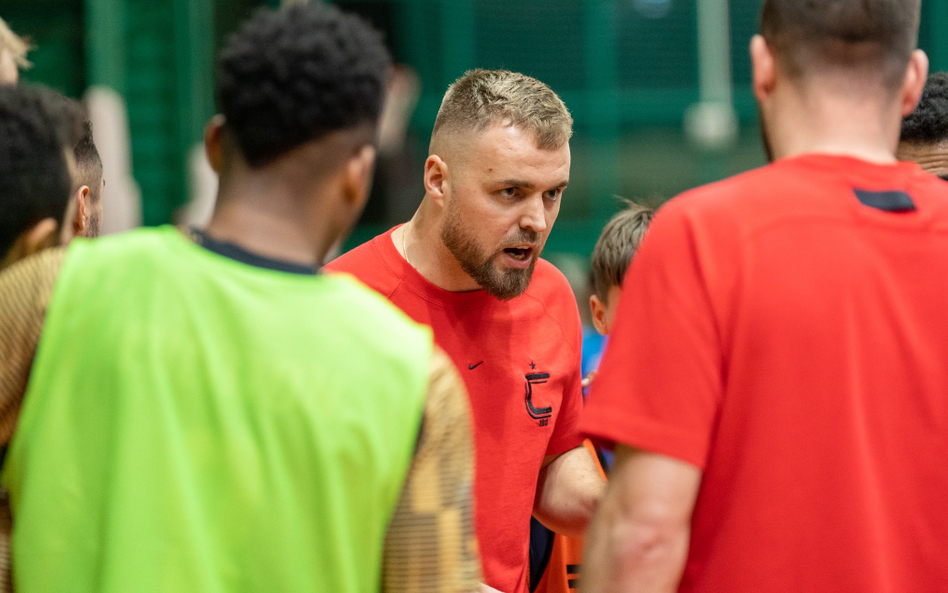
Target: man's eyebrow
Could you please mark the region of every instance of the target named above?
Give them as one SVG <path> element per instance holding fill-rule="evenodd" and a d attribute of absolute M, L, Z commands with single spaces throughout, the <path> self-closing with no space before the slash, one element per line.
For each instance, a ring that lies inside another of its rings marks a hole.
<path fill-rule="evenodd" d="M 516 187 L 531 190 L 535 188 L 533 183 L 526 181 L 511 179 L 510 179 L 499 182 L 505 187 Z M 569 180 L 564 180 L 552 187 L 558 188 L 564 188 L 568 186 Z"/>

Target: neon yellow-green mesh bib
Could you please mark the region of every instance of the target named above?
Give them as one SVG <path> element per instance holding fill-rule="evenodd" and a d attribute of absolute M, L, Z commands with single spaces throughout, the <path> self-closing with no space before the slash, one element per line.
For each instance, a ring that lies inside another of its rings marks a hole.
<path fill-rule="evenodd" d="M 3 475 L 14 509 L 14 577 L 19 593 L 280 592 L 377 592 L 384 535 L 412 457 L 422 412 L 432 341 L 430 331 L 410 321 L 382 298 L 348 277 L 294 275 L 256 268 L 207 252 L 169 227 L 74 244 L 69 250 L 53 295 L 25 403 Z"/>

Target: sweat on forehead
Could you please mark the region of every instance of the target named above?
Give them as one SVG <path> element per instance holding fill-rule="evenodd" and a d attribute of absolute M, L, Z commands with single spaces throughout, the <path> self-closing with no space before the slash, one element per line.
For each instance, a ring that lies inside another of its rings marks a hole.
<path fill-rule="evenodd" d="M 564 145 L 572 135 L 572 118 L 564 103 L 549 86 L 534 78 L 518 73 L 502 70 L 489 70 L 478 69 L 469 71 L 448 88 L 435 122 L 432 138 L 432 146 L 442 137 L 482 131 L 495 124 L 515 126 L 533 132 L 536 137 L 538 148 L 551 149 Z"/>

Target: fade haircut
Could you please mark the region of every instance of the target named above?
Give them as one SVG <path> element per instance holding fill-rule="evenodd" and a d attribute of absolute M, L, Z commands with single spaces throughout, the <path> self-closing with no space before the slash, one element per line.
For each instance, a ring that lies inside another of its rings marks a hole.
<path fill-rule="evenodd" d="M 367 125 L 375 128 L 380 116 L 392 62 L 379 33 L 358 17 L 344 13 L 334 6 L 313 2 L 278 10 L 261 9 L 229 39 L 218 60 L 216 94 L 219 109 L 243 156 L 252 167 L 260 167 L 299 146 L 322 138 L 332 132 Z"/>
<path fill-rule="evenodd" d="M 434 124 L 433 137 L 442 131 L 457 132 L 482 131 L 495 124 L 507 124 L 535 133 L 538 148 L 549 150 L 561 147 L 571 138 L 573 120 L 564 103 L 549 86 L 534 78 L 518 73 L 502 70 L 475 69 L 467 72 L 448 88 Z"/>
<path fill-rule="evenodd" d="M 948 72 L 939 72 L 929 76 L 920 101 L 915 110 L 903 120 L 901 131 L 901 142 L 918 145 L 926 145 L 937 144 L 948 140 Z"/>
<path fill-rule="evenodd" d="M 66 155 L 67 150 L 72 150 L 81 135 L 82 114 L 76 105 L 60 95 L 43 87 L 27 85 L 0 85 L 0 257 L 6 254 L 21 234 L 45 218 L 52 218 L 62 224 L 73 187 L 73 182 Z"/>
<path fill-rule="evenodd" d="M 654 209 L 627 201 L 628 207 L 613 216 L 605 226 L 594 248 L 592 256 L 592 280 L 595 293 L 604 303 L 607 299 L 611 286 L 621 286 L 632 258 L 637 250 L 654 215 Z"/>
<path fill-rule="evenodd" d="M 916 48 L 920 20 L 921 0 L 764 0 L 761 19 L 761 33 L 773 50 L 781 67 L 789 76 L 798 78 L 819 70 L 852 71 L 881 75 L 885 88 L 894 89 L 900 86 L 912 52 Z"/>
<path fill-rule="evenodd" d="M 94 141 L 91 121 L 85 120 L 82 125 L 83 133 L 81 138 L 74 148 L 74 154 L 77 171 L 76 187 L 84 185 L 88 186 L 90 191 L 89 195 L 91 204 L 96 204 L 101 197 L 101 182 L 103 175 L 103 165 Z"/>
<path fill-rule="evenodd" d="M 19 68 L 26 69 L 32 65 L 27 59 L 27 54 L 30 48 L 29 44 L 22 38 L 18 36 L 12 31 L 4 20 L 0 17 L 0 52 L 5 50 L 10 52 L 16 64 Z"/>

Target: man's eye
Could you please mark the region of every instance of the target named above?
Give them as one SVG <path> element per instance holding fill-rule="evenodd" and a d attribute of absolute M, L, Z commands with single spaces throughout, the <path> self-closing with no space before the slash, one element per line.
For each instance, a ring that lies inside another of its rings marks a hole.
<path fill-rule="evenodd" d="M 517 192 L 516 188 L 512 187 L 508 187 L 501 190 L 500 189 L 500 194 L 506 197 L 513 197 L 515 196 Z"/>
<path fill-rule="evenodd" d="M 549 200 L 555 201 L 561 196 L 562 190 L 558 189 L 552 190 L 546 192 L 545 198 Z"/>

